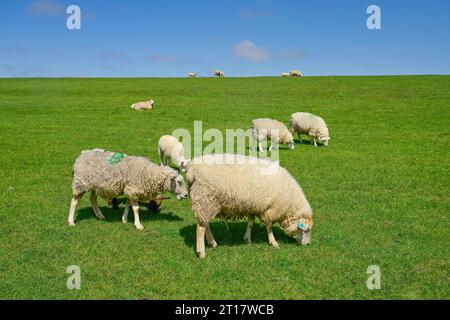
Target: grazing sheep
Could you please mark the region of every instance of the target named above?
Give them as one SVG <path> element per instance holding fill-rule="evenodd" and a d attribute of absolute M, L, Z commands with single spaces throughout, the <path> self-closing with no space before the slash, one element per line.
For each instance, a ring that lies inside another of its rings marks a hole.
<path fill-rule="evenodd" d="M 317 147 L 317 140 L 326 146 L 328 146 L 328 144 L 331 139 L 329 136 L 329 131 L 325 122 L 321 117 L 314 115 L 310 113 L 302 112 L 296 112 L 291 115 L 290 122 L 291 129 L 298 133 L 300 143 L 302 142 L 301 138 L 301 134 L 307 134 L 310 138 L 312 143 Z"/>
<path fill-rule="evenodd" d="M 286 125 L 279 121 L 273 119 L 267 118 L 260 118 L 252 121 L 252 135 L 254 140 L 252 146 L 255 151 L 255 140 L 258 140 L 259 152 L 264 152 L 261 141 L 269 137 L 271 140 L 271 144 L 269 150 L 274 150 L 273 143 L 280 144 L 287 144 L 290 149 L 294 149 L 294 144 L 293 137 Z"/>
<path fill-rule="evenodd" d="M 143 101 L 135 103 L 131 105 L 131 109 L 138 110 L 151 110 L 153 107 L 154 102 L 153 100 L 149 100 L 147 101 Z"/>
<path fill-rule="evenodd" d="M 272 231 L 272 224 L 278 222 L 286 234 L 296 238 L 298 243 L 305 245 L 311 242 L 312 212 L 310 205 L 297 181 L 282 167 L 268 175 L 261 174 L 264 167 L 273 162 L 243 155 L 219 154 L 194 158 L 188 168 L 187 173 L 192 210 L 198 221 L 196 232 L 196 253 L 201 258 L 205 258 L 205 246 L 204 242 L 205 232 L 207 240 L 211 247 L 217 246 L 209 227 L 210 221 L 216 217 L 226 219 L 237 219 L 247 215 L 247 227 L 244 237 L 246 243 L 251 243 L 251 229 L 256 215 L 266 225 L 269 244 L 274 247 L 279 247 Z"/>
<path fill-rule="evenodd" d="M 301 77 L 303 76 L 301 72 L 298 70 L 293 70 L 290 72 L 290 76 L 295 77 Z"/>
<path fill-rule="evenodd" d="M 221 70 L 214 70 L 213 73 L 214 76 L 223 77 L 224 77 L 224 72 Z"/>
<path fill-rule="evenodd" d="M 148 202 L 164 191 L 168 191 L 176 194 L 178 199 L 187 198 L 187 192 L 183 177 L 174 170 L 168 167 L 161 167 L 142 157 L 130 156 L 120 153 L 109 152 L 101 149 L 95 149 L 91 150 L 84 150 L 75 161 L 73 168 L 73 175 L 72 190 L 73 196 L 69 213 L 68 221 L 71 226 L 75 225 L 74 220 L 75 211 L 79 201 L 86 192 L 91 192 L 90 200 L 95 214 L 99 219 L 105 219 L 96 201 L 98 195 L 107 200 L 115 198 L 121 195 L 125 195 L 133 208 L 136 228 L 142 231 L 143 227 L 139 219 L 139 206 L 138 202 Z"/>
<path fill-rule="evenodd" d="M 158 146 L 158 152 L 162 166 L 165 165 L 169 165 L 171 160 L 175 163 L 175 165 L 179 168 L 181 172 L 185 172 L 189 161 L 185 159 L 184 154 L 184 149 L 182 144 L 178 140 L 178 139 L 170 135 L 164 135 L 159 139 Z"/>
<path fill-rule="evenodd" d="M 195 72 L 190 72 L 189 74 L 188 72 L 188 77 L 193 78 L 195 78 L 199 75 Z"/>
<path fill-rule="evenodd" d="M 284 72 L 280 75 L 283 77 L 289 77 L 290 75 L 290 73 L 286 72 Z"/>

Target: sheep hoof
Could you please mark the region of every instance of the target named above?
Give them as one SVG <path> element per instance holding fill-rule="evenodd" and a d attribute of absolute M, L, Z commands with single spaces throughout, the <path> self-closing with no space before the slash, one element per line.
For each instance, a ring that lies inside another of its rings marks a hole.
<path fill-rule="evenodd" d="M 98 216 L 98 219 L 101 220 L 105 220 L 106 219 L 105 216 Z"/>
<path fill-rule="evenodd" d="M 244 242 L 249 245 L 253 244 L 252 243 L 251 239 L 247 238 L 244 238 Z"/>
<path fill-rule="evenodd" d="M 144 230 L 144 226 L 141 224 L 137 225 L 136 224 L 136 228 L 141 231 Z"/>
<path fill-rule="evenodd" d="M 269 244 L 269 245 L 275 248 L 279 248 L 279 244 L 276 242 L 272 242 L 270 243 Z"/>
<path fill-rule="evenodd" d="M 122 221 L 124 224 L 128 223 L 128 220 L 124 219 L 122 219 Z"/>
<path fill-rule="evenodd" d="M 73 222 L 69 222 L 69 226 L 74 227 L 75 225 L 75 223 Z"/>
<path fill-rule="evenodd" d="M 210 244 L 210 245 L 212 248 L 216 248 L 217 247 L 217 243 L 214 239 Z"/>
<path fill-rule="evenodd" d="M 198 258 L 203 259 L 207 256 L 206 255 L 204 252 L 196 252 L 196 253 L 198 257 Z"/>

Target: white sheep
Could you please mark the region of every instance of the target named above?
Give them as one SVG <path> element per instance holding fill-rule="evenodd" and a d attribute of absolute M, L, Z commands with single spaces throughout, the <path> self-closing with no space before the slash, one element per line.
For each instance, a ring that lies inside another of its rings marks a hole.
<path fill-rule="evenodd" d="M 159 139 L 158 146 L 158 152 L 162 166 L 169 165 L 171 161 L 179 168 L 181 172 L 185 172 L 187 166 L 189 162 L 184 156 L 184 148 L 182 144 L 178 140 L 178 139 L 170 135 L 164 135 Z"/>
<path fill-rule="evenodd" d="M 128 204 L 133 207 L 136 228 L 142 231 L 143 227 L 139 219 L 139 202 L 148 202 L 163 192 L 168 191 L 176 194 L 178 199 L 187 198 L 187 191 L 183 177 L 174 170 L 168 167 L 162 167 L 155 164 L 143 157 L 129 156 L 125 154 L 109 152 L 101 149 L 95 149 L 91 150 L 84 150 L 75 161 L 73 168 L 72 197 L 68 220 L 70 225 L 74 226 L 74 215 L 79 201 L 86 192 L 91 192 L 90 200 L 95 214 L 99 219 L 105 219 L 97 203 L 97 195 L 109 201 L 121 195 L 125 195 L 128 199 Z M 123 223 L 127 222 L 125 213 L 123 217 Z"/>
<path fill-rule="evenodd" d="M 213 73 L 214 76 L 223 77 L 224 77 L 224 72 L 221 70 L 214 70 Z"/>
<path fill-rule="evenodd" d="M 279 247 L 272 231 L 272 224 L 278 222 L 286 234 L 296 238 L 298 243 L 305 245 L 311 242 L 312 212 L 310 205 L 297 181 L 290 175 L 286 169 L 280 167 L 271 174 L 261 174 L 268 163 L 275 164 L 271 161 L 240 155 L 227 155 L 219 154 L 194 158 L 188 168 L 187 173 L 192 210 L 198 221 L 196 232 L 196 253 L 201 258 L 205 258 L 205 247 L 204 240 L 205 234 L 210 247 L 218 246 L 209 227 L 210 221 L 216 217 L 226 219 L 237 219 L 247 215 L 247 227 L 244 237 L 246 243 L 251 243 L 251 229 L 256 215 L 266 225 L 269 244 L 274 247 Z"/>
<path fill-rule="evenodd" d="M 138 110 L 151 110 L 153 107 L 154 102 L 153 100 L 149 100 L 147 101 L 143 101 L 135 103 L 131 105 L 131 109 Z"/>
<path fill-rule="evenodd" d="M 290 76 L 295 77 L 301 77 L 304 75 L 298 70 L 293 70 L 291 71 L 290 72 Z"/>
<path fill-rule="evenodd" d="M 195 78 L 199 75 L 195 72 L 189 72 L 188 75 L 188 77 L 193 78 Z"/>
<path fill-rule="evenodd" d="M 284 72 L 280 75 L 283 77 L 289 77 L 290 75 L 290 73 L 288 72 Z"/>
<path fill-rule="evenodd" d="M 328 146 L 330 140 L 329 131 L 327 126 L 324 120 L 320 117 L 310 113 L 302 112 L 296 112 L 291 115 L 290 122 L 291 129 L 295 132 L 297 132 L 299 137 L 300 143 L 302 142 L 301 138 L 301 134 L 307 134 L 310 138 L 312 143 L 317 147 L 317 140 L 326 146 Z"/>
<path fill-rule="evenodd" d="M 264 152 L 261 142 L 267 138 L 271 138 L 271 144 L 268 150 L 273 150 L 274 148 L 273 144 L 287 144 L 290 149 L 294 149 L 294 144 L 293 137 L 287 126 L 280 121 L 268 118 L 260 118 L 252 121 L 252 135 L 254 139 L 252 145 L 254 151 L 255 149 L 255 141 L 258 141 L 259 151 Z"/>

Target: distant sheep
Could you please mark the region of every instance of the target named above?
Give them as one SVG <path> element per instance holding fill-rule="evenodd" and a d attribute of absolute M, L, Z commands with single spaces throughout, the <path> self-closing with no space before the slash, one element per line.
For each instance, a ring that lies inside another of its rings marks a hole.
<path fill-rule="evenodd" d="M 301 77 L 303 76 L 301 72 L 298 70 L 293 70 L 290 72 L 290 76 L 295 77 Z"/>
<path fill-rule="evenodd" d="M 136 228 L 142 231 L 143 227 L 139 219 L 139 202 L 149 202 L 158 195 L 166 191 L 176 194 L 178 199 L 187 198 L 187 190 L 182 176 L 172 169 L 168 167 L 161 167 L 142 157 L 130 156 L 120 153 L 109 152 L 101 149 L 94 149 L 92 150 L 84 150 L 75 161 L 73 168 L 72 197 L 68 220 L 71 226 L 75 226 L 74 217 L 75 211 L 79 201 L 86 192 L 91 192 L 90 200 L 95 214 L 99 219 L 105 219 L 97 203 L 97 195 L 108 200 L 116 198 L 121 195 L 125 195 L 133 208 Z"/>
<path fill-rule="evenodd" d="M 153 107 L 154 102 L 153 100 L 149 100 L 147 101 L 143 101 L 135 103 L 131 105 L 131 109 L 138 110 L 151 110 Z"/>
<path fill-rule="evenodd" d="M 290 73 L 286 72 L 284 72 L 280 75 L 283 77 L 289 77 L 290 75 Z"/>
<path fill-rule="evenodd" d="M 181 172 L 185 172 L 189 161 L 185 159 L 184 154 L 184 148 L 182 144 L 178 140 L 178 139 L 170 135 L 164 135 L 159 139 L 158 146 L 158 152 L 160 159 L 162 165 L 169 165 L 171 161 L 179 168 Z"/>
<path fill-rule="evenodd" d="M 262 147 L 262 141 L 270 137 L 271 143 L 269 150 L 273 150 L 274 148 L 273 144 L 287 144 L 290 150 L 294 148 L 294 144 L 293 137 L 287 126 L 280 121 L 268 118 L 260 118 L 252 121 L 252 135 L 254 140 L 252 146 L 253 144 L 253 151 L 255 148 L 255 139 L 258 143 L 260 153 L 265 151 Z"/>
<path fill-rule="evenodd" d="M 220 77 L 224 77 L 224 72 L 221 70 L 214 70 L 213 73 L 214 76 Z"/>
<path fill-rule="evenodd" d="M 299 139 L 301 144 L 301 134 L 307 134 L 310 138 L 312 143 L 317 147 L 317 140 L 326 146 L 328 146 L 330 140 L 329 131 L 327 126 L 324 120 L 320 117 L 310 113 L 302 112 L 296 112 L 291 115 L 290 122 L 291 129 L 298 133 Z"/>
<path fill-rule="evenodd" d="M 190 72 L 189 74 L 188 72 L 188 77 L 193 78 L 195 78 L 199 75 L 195 72 Z"/>
<path fill-rule="evenodd" d="M 298 243 L 305 245 L 311 242 L 312 216 L 313 212 L 298 182 L 290 175 L 286 169 L 279 167 L 277 171 L 267 175 L 260 174 L 264 168 L 271 161 L 240 155 L 227 155 L 219 154 L 194 158 L 188 168 L 187 173 L 192 210 L 197 219 L 196 240 L 196 252 L 199 258 L 205 258 L 205 247 L 204 240 L 205 234 L 210 247 L 216 247 L 217 243 L 214 238 L 209 227 L 210 221 L 215 217 L 225 219 L 238 219 L 247 215 L 247 227 L 244 237 L 244 242 L 251 243 L 251 231 L 256 215 L 266 225 L 269 244 L 274 247 L 279 246 L 272 232 L 272 224 L 278 222 L 286 234 L 296 238 Z"/>

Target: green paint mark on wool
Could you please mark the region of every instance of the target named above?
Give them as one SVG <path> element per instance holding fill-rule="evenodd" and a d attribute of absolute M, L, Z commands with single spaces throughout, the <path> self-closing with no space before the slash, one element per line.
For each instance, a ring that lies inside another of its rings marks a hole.
<path fill-rule="evenodd" d="M 116 164 L 120 162 L 125 156 L 123 153 L 115 153 L 106 160 L 111 164 Z"/>

